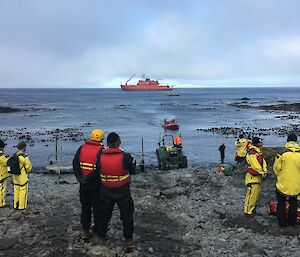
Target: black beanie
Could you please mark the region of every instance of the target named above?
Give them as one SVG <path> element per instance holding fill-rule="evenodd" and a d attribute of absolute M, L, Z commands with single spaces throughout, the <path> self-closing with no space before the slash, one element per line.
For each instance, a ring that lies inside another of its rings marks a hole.
<path fill-rule="evenodd" d="M 287 142 L 290 141 L 298 142 L 297 141 L 297 136 L 294 134 L 289 134 L 287 138 Z"/>
<path fill-rule="evenodd" d="M 18 142 L 17 148 L 20 150 L 26 147 L 26 143 L 24 142 L 20 142 L 19 144 Z"/>
<path fill-rule="evenodd" d="M 120 138 L 118 134 L 114 132 L 110 133 L 107 137 L 107 144 L 110 145 L 117 145 L 118 143 L 118 146 L 121 142 Z"/>
<path fill-rule="evenodd" d="M 6 144 L 5 144 L 3 140 L 0 140 L 0 148 L 4 148 Z"/>
<path fill-rule="evenodd" d="M 260 143 L 262 143 L 262 139 L 258 137 L 253 137 L 252 142 L 253 145 L 256 146 Z"/>

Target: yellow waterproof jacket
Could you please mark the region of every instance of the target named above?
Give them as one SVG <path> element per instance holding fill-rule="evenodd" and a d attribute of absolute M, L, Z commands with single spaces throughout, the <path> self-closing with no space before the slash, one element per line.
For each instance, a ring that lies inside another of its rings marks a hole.
<path fill-rule="evenodd" d="M 265 160 L 262 156 L 262 150 L 259 148 L 255 146 L 251 146 L 251 149 L 249 150 L 253 149 L 254 151 L 248 151 L 248 153 L 246 155 L 246 161 L 248 165 L 248 169 L 250 168 L 257 172 L 259 174 L 255 175 L 254 175 L 248 172 L 246 172 L 245 179 L 245 183 L 246 185 L 256 183 L 261 183 L 263 176 L 264 178 L 267 174 L 267 164 Z M 262 158 L 262 166 L 258 160 L 258 158 Z"/>
<path fill-rule="evenodd" d="M 249 145 L 251 141 L 248 140 L 244 138 L 240 138 L 242 139 L 238 139 L 235 143 L 235 147 L 236 145 L 237 153 L 236 151 L 237 156 L 241 157 L 245 157 L 247 152 L 247 148 Z"/>
<path fill-rule="evenodd" d="M 19 165 L 21 172 L 21 174 L 19 175 L 13 175 L 13 183 L 17 185 L 25 185 L 28 181 L 28 175 L 31 171 L 32 169 L 32 165 L 29 158 L 27 154 L 23 153 L 22 151 L 18 151 L 16 154 L 18 155 L 19 161 Z"/>
<path fill-rule="evenodd" d="M 0 150 L 0 181 L 1 181 L 9 176 L 7 169 L 7 161 L 9 156 L 8 155 L 4 150 Z"/>
<path fill-rule="evenodd" d="M 276 188 L 282 193 L 286 195 L 293 196 L 300 194 L 300 146 L 297 142 L 289 141 L 285 145 L 283 150 L 278 153 L 274 163 L 273 168 L 275 174 L 277 178 Z"/>

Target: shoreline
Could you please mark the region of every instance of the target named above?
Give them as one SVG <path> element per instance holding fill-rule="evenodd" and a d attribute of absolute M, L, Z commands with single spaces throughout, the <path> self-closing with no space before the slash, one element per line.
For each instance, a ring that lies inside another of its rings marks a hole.
<path fill-rule="evenodd" d="M 65 256 L 161 256 L 187 256 L 191 257 L 208 256 L 231 256 L 235 257 L 258 256 L 285 256 L 296 257 L 300 246 L 300 228 L 299 224 L 292 230 L 288 228 L 284 231 L 278 230 L 276 217 L 268 215 L 265 205 L 269 201 L 275 199 L 275 179 L 272 174 L 263 182 L 261 200 L 257 209 L 257 214 L 249 219 L 243 216 L 243 202 L 246 189 L 243 182 L 244 171 L 238 168 L 232 176 L 226 176 L 222 173 L 216 173 L 214 164 L 189 167 L 185 169 L 161 171 L 155 168 L 147 168 L 145 173 L 140 173 L 132 177 L 131 190 L 135 205 L 135 230 L 134 237 L 136 241 L 137 251 L 131 254 L 124 254 L 125 245 L 122 233 L 122 227 L 117 209 L 115 209 L 109 228 L 108 239 L 104 246 L 94 245 L 92 241 L 88 243 L 83 243 L 78 239 L 81 230 L 80 219 L 79 187 L 73 174 L 51 175 L 45 175 L 37 173 L 31 174 L 29 180 L 29 198 L 28 209 L 23 212 L 15 212 L 11 207 L 2 209 L 0 219 L 0 229 L 3 233 L 0 243 L 0 256 Z M 9 194 L 8 201 L 12 202 L 12 185 L 8 183 Z"/>

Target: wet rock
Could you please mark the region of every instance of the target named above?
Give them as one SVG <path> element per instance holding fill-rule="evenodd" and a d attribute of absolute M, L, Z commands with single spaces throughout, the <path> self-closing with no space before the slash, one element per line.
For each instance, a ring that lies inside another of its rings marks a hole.
<path fill-rule="evenodd" d="M 19 241 L 18 238 L 1 238 L 0 243 L 0 250 L 4 250 L 9 249 L 16 245 L 18 242 Z"/>
<path fill-rule="evenodd" d="M 21 211 L 17 211 L 11 215 L 11 218 L 16 221 L 20 220 L 22 218 L 22 214 Z"/>
<path fill-rule="evenodd" d="M 116 252 L 107 248 L 108 247 L 102 246 L 95 246 L 91 248 L 87 254 L 89 255 L 87 256 L 94 257 L 114 257 L 116 256 Z"/>
<path fill-rule="evenodd" d="M 187 190 L 185 188 L 179 187 L 174 187 L 176 188 L 171 188 L 163 191 L 160 193 L 166 196 L 166 198 L 170 199 L 175 197 L 179 195 L 183 195 L 185 194 Z"/>
<path fill-rule="evenodd" d="M 18 112 L 22 111 L 21 109 L 17 108 L 10 107 L 6 107 L 0 106 L 0 113 L 7 113 Z"/>

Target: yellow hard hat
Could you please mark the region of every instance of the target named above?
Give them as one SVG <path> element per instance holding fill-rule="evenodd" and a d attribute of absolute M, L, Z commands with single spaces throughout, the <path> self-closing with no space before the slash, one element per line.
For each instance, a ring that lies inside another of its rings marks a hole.
<path fill-rule="evenodd" d="M 98 129 L 94 129 L 91 133 L 90 138 L 91 140 L 96 141 L 102 141 L 104 138 L 104 132 L 102 130 Z"/>

